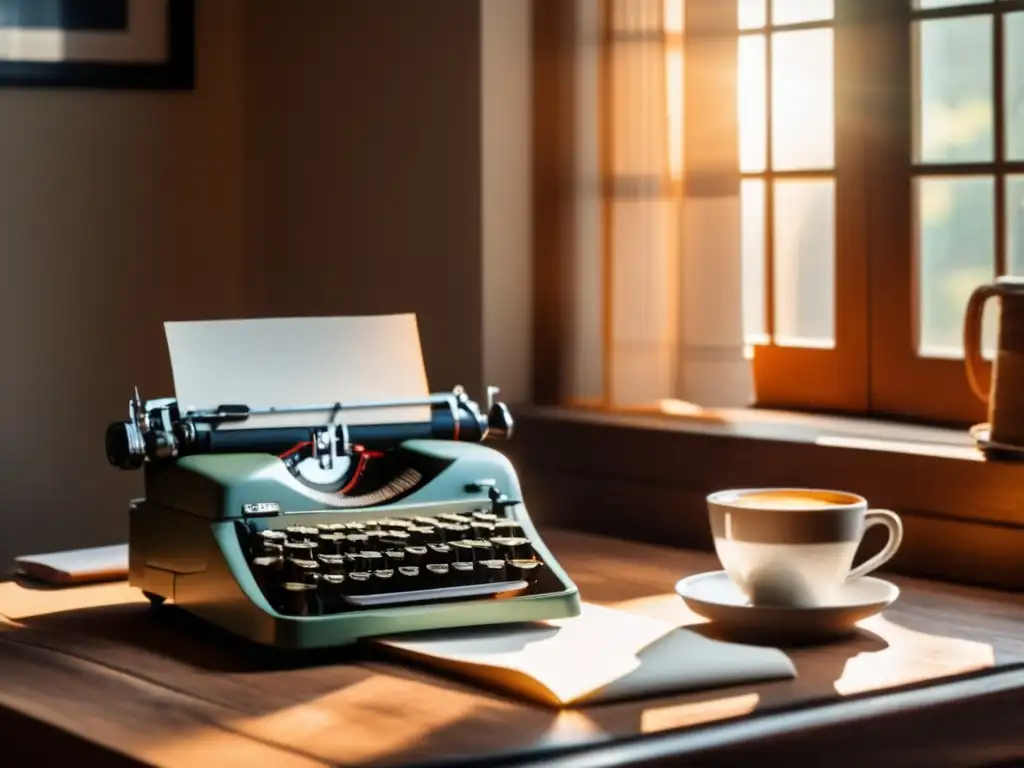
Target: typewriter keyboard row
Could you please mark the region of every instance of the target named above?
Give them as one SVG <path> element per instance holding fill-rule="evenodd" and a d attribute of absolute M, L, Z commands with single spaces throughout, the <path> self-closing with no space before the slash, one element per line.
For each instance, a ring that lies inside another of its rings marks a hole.
<path fill-rule="evenodd" d="M 259 586 L 275 610 L 285 615 L 312 616 L 384 606 L 509 596 L 534 593 L 544 567 L 518 523 L 481 510 L 470 514 L 448 514 L 433 518 L 395 518 L 361 522 L 303 525 L 246 532 L 250 565 Z"/>

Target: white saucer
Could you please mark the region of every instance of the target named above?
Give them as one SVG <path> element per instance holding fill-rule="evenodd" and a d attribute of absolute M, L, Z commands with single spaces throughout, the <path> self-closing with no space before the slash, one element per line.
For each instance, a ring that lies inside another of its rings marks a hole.
<path fill-rule="evenodd" d="M 863 577 L 847 584 L 842 589 L 837 604 L 810 608 L 799 608 L 752 606 L 747 597 L 730 579 L 723 570 L 685 577 L 676 584 L 676 591 L 691 610 L 710 621 L 709 630 L 725 639 L 758 642 L 796 644 L 827 640 L 855 632 L 857 622 L 880 612 L 897 599 L 900 590 L 893 584 L 880 578 Z"/>

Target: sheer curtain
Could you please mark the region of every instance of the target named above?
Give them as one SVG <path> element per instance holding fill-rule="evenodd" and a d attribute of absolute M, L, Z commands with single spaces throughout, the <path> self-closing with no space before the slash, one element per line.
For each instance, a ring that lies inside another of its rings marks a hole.
<path fill-rule="evenodd" d="M 569 400 L 620 408 L 670 407 L 679 400 L 705 407 L 741 407 L 752 401 L 752 373 L 743 344 L 737 96 L 736 3 L 730 0 L 577 0 L 579 29 L 576 94 L 577 129 L 575 247 L 572 269 L 574 292 L 570 337 L 574 354 L 568 360 Z"/>

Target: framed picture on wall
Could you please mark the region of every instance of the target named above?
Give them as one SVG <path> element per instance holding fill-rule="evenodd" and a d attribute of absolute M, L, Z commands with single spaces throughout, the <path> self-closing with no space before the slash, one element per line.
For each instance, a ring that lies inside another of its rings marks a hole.
<path fill-rule="evenodd" d="M 139 89 L 192 89 L 195 80 L 194 0 L 0 0 L 0 87 Z"/>

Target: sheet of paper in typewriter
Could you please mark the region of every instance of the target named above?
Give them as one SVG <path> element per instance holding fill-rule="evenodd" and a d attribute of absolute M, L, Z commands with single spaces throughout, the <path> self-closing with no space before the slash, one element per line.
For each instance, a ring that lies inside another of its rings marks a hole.
<path fill-rule="evenodd" d="M 389 401 L 425 398 L 429 393 L 416 318 L 413 314 L 371 316 L 288 318 L 270 318 L 164 323 L 177 401 L 186 409 L 208 409 L 227 404 L 241 404 L 256 408 Z M 428 405 L 350 411 L 343 416 L 348 424 L 420 422 L 430 420 Z M 316 426 L 325 424 L 329 412 L 272 414 L 250 419 L 238 428 L 262 426 Z"/>

